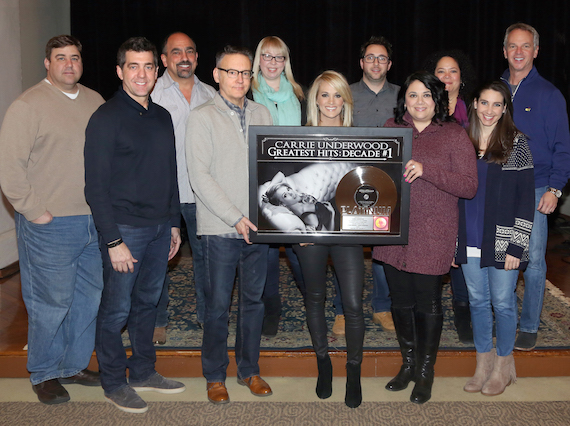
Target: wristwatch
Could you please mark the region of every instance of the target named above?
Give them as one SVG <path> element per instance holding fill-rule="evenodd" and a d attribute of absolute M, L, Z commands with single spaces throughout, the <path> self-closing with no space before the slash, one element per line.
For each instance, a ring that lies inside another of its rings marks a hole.
<path fill-rule="evenodd" d="M 549 193 L 550 192 L 556 196 L 558 198 L 560 198 L 562 196 L 562 192 L 561 190 L 550 187 L 549 189 Z"/>

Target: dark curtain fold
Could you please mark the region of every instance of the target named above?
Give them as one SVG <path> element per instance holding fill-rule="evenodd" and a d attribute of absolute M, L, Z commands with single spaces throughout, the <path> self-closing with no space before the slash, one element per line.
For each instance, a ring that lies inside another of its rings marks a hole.
<path fill-rule="evenodd" d="M 71 0 L 71 32 L 82 41 L 85 71 L 82 82 L 108 98 L 118 87 L 119 82 L 115 72 L 115 55 L 120 44 L 130 36 L 143 35 L 160 46 L 165 36 L 174 31 L 183 31 L 195 40 L 199 54 L 198 77 L 211 84 L 215 53 L 226 44 L 242 45 L 254 50 L 260 39 L 268 35 L 278 35 L 290 46 L 294 78 L 307 87 L 319 73 L 327 69 L 334 69 L 344 74 L 351 83 L 359 80 L 362 74 L 359 65 L 359 47 L 372 35 L 385 35 L 394 45 L 393 65 L 388 80 L 401 85 L 408 74 L 418 69 L 426 56 L 433 51 L 450 48 L 459 48 L 469 54 L 475 66 L 479 80 L 498 78 L 507 66 L 502 51 L 504 31 L 510 24 L 523 21 L 536 27 L 541 36 L 539 55 L 535 63 L 540 73 L 558 87 L 568 99 L 569 89 L 570 52 L 568 24 L 570 17 L 570 2 L 563 0 L 544 1 L 528 0 L 416 1 L 314 0 L 291 0 L 275 2 L 265 0 L 205 1 L 161 0 L 103 0 L 97 1 Z"/>

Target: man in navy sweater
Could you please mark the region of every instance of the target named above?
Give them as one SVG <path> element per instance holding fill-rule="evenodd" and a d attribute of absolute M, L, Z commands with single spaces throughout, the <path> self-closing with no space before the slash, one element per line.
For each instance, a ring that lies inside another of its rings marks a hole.
<path fill-rule="evenodd" d="M 133 37 L 119 47 L 116 71 L 123 84 L 113 97 L 94 113 L 86 129 L 85 158 L 86 185 L 85 192 L 98 231 L 103 263 L 104 290 L 98 315 L 95 345 L 103 388 L 107 399 L 124 412 L 142 413 L 148 410 L 146 403 L 138 396 L 137 391 L 155 391 L 163 393 L 176 393 L 184 391 L 184 384 L 163 377 L 155 371 L 156 354 L 152 339 L 157 311 L 156 307 L 161 293 L 168 262 L 177 252 L 180 244 L 180 214 L 173 125 L 170 115 L 165 109 L 153 103 L 149 96 L 157 79 L 158 56 L 155 46 L 143 37 Z M 132 356 L 127 360 L 120 332 L 127 325 L 132 348 Z M 129 385 L 126 378 L 126 368 L 129 368 Z"/>
<path fill-rule="evenodd" d="M 552 213 L 556 209 L 562 188 L 566 185 L 570 171 L 570 138 L 565 98 L 556 87 L 539 75 L 533 63 L 538 54 L 539 46 L 539 35 L 535 28 L 527 24 L 518 23 L 510 26 L 506 31 L 504 42 L 504 56 L 508 61 L 509 69 L 504 72 L 502 79 L 511 88 L 515 123 L 519 130 L 528 136 L 534 163 L 535 191 L 535 213 L 529 248 L 530 262 L 524 274 L 525 284 L 524 298 L 515 349 L 526 351 L 532 350 L 536 344 L 545 287 L 546 273 L 546 265 L 545 256 L 548 233 L 547 215 Z"/>

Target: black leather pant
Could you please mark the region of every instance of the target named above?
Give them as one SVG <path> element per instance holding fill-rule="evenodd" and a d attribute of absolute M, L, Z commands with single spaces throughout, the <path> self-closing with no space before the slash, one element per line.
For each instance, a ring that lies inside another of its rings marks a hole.
<path fill-rule="evenodd" d="M 364 324 L 362 304 L 362 297 L 364 278 L 363 248 L 359 245 L 350 246 L 338 245 L 322 245 L 316 244 L 303 247 L 295 244 L 294 249 L 298 256 L 302 271 L 307 291 L 305 303 L 307 323 L 316 355 L 321 359 L 328 354 L 327 326 L 325 316 L 326 274 L 327 261 L 330 253 L 339 282 L 346 323 L 347 362 L 354 364 L 360 364 L 362 359 L 364 332 Z"/>
<path fill-rule="evenodd" d="M 396 308 L 406 308 L 415 307 L 416 311 L 423 312 L 429 314 L 442 314 L 442 306 L 441 302 L 442 296 L 442 282 L 441 275 L 426 275 L 401 271 L 388 264 L 384 264 L 384 269 L 390 291 L 392 302 L 392 306 Z"/>

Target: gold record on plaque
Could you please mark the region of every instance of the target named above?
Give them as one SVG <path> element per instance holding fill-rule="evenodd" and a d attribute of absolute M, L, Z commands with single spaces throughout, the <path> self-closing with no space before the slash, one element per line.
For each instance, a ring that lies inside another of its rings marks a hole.
<path fill-rule="evenodd" d="M 350 171 L 342 178 L 337 187 L 335 200 L 341 216 L 341 230 L 352 231 L 369 231 L 388 232 L 390 228 L 390 217 L 397 204 L 397 190 L 394 182 L 387 173 L 380 169 L 372 166 L 360 166 Z"/>

